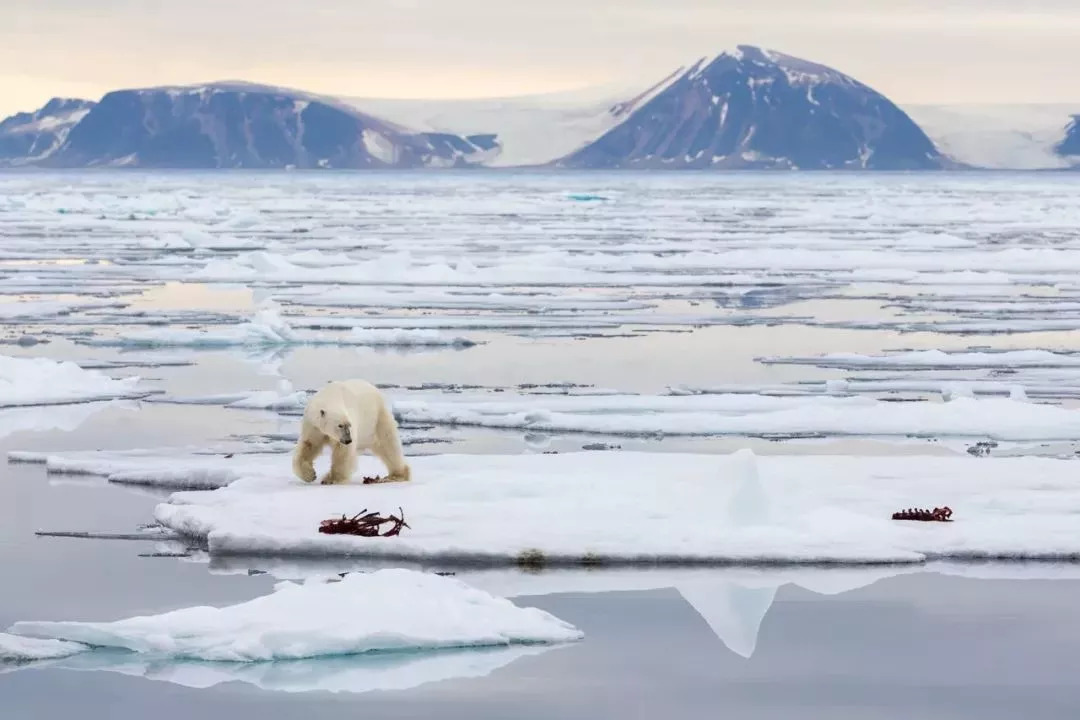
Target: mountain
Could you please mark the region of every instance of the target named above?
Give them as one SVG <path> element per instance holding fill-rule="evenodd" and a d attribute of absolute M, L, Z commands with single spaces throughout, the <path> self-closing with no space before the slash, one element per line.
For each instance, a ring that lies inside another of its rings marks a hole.
<path fill-rule="evenodd" d="M 498 147 L 493 135 L 462 136 L 446 133 L 419 133 L 364 113 L 334 100 L 292 90 L 235 82 L 201 86 L 123 90 L 108 93 L 68 131 L 62 143 L 35 162 L 50 167 L 118 166 L 164 168 L 387 168 L 456 167 L 478 163 Z"/>
<path fill-rule="evenodd" d="M 1080 167 L 1080 113 L 1073 116 L 1072 120 L 1066 129 L 1064 138 L 1055 148 L 1058 155 L 1070 158 L 1078 163 L 1078 167 Z"/>
<path fill-rule="evenodd" d="M 556 166 L 571 168 L 742 168 L 918 170 L 949 168 L 954 165 L 907 114 L 879 93 L 837 70 L 784 54 L 741 44 L 734 52 L 699 61 L 640 103 L 623 121 L 583 147 L 555 162 Z"/>
<path fill-rule="evenodd" d="M 0 163 L 25 164 L 47 156 L 63 144 L 70 130 L 88 114 L 95 103 L 78 99 L 54 98 L 35 113 L 19 113 L 0 121 Z"/>
<path fill-rule="evenodd" d="M 61 168 L 125 166 L 155 168 L 379 168 L 524 167 L 588 169 L 825 169 L 920 170 L 962 168 L 1023 169 L 1080 168 L 1080 105 L 898 106 L 883 95 L 836 69 L 769 50 L 741 44 L 737 49 L 678 68 L 655 84 L 629 83 L 544 95 L 458 100 L 335 98 L 289 89 L 238 82 L 111 91 L 98 102 L 56 99 L 35 113 L 20 113 L 0 123 L 0 165 L 30 165 Z"/>

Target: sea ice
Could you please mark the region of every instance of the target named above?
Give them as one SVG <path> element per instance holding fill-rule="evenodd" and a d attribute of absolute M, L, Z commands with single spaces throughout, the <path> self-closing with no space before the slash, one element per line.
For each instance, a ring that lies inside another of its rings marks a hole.
<path fill-rule="evenodd" d="M 87 650 L 87 646 L 83 644 L 61 640 L 24 637 L 0 632 L 0 663 L 7 662 L 25 662 L 66 657 Z"/>
<path fill-rule="evenodd" d="M 813 395 L 779 397 L 739 393 L 720 395 L 617 396 L 567 396 L 498 401 L 473 400 L 461 397 L 436 401 L 405 399 L 394 401 L 395 412 L 408 423 L 515 429 L 543 432 L 587 433 L 620 436 L 831 436 L 976 437 L 1007 441 L 1036 440 L 1068 440 L 1080 437 L 1080 410 L 995 397 L 978 399 L 962 396 L 949 402 L 896 403 L 864 396 L 840 397 Z"/>
<path fill-rule="evenodd" d="M 1057 353 L 1043 350 L 1022 350 L 991 352 L 945 352 L 938 350 L 925 350 L 878 356 L 872 356 L 850 353 L 834 353 L 816 357 L 759 358 L 760 362 L 771 364 L 795 364 L 842 369 L 908 369 L 981 368 L 1039 368 L 1080 367 L 1080 354 Z"/>
<path fill-rule="evenodd" d="M 0 408 L 41 405 L 52 405 L 138 397 L 147 395 L 134 389 L 141 379 L 135 376 L 116 380 L 98 371 L 82 369 L 77 363 L 38 357 L 34 358 L 14 357 L 0 355 Z"/>
<path fill-rule="evenodd" d="M 207 541 L 211 555 L 247 555 L 508 563 L 533 556 L 557 565 L 595 559 L 623 563 L 842 563 L 921 562 L 935 558 L 1080 558 L 1080 494 L 1068 461 L 1041 458 L 988 458 L 927 456 L 863 457 L 758 457 L 636 452 L 527 455 L 435 455 L 411 457 L 414 480 L 408 484 L 323 486 L 303 484 L 291 476 L 288 454 L 219 457 L 162 454 L 95 454 L 48 461 L 51 465 L 112 476 L 137 475 L 143 484 L 225 486 L 213 491 L 177 492 L 154 510 L 155 518 L 171 530 Z M 363 538 L 318 533 L 321 520 L 369 509 L 395 513 L 401 506 L 411 527 L 395 538 Z M 956 522 L 946 524 L 893 522 L 890 514 L 904 507 L 946 505 L 954 507 Z M 356 477 L 382 472 L 377 460 L 363 456 Z"/>
<path fill-rule="evenodd" d="M 97 648 L 119 648 L 158 657 L 240 662 L 285 660 L 390 651 L 564 643 L 581 639 L 582 631 L 538 608 L 520 607 L 449 577 L 403 569 L 388 569 L 371 573 L 347 575 L 337 583 L 280 583 L 271 594 L 224 608 L 196 607 L 111 622 L 16 622 L 9 631 L 22 636 L 81 643 Z"/>
<path fill-rule="evenodd" d="M 448 336 L 431 329 L 370 328 L 354 327 L 346 335 L 330 336 L 297 331 L 274 307 L 260 309 L 251 320 L 234 325 L 211 329 L 189 329 L 167 328 L 125 333 L 114 337 L 98 337 L 80 338 L 78 342 L 99 346 L 138 347 L 193 347 L 204 348 L 254 346 L 317 345 L 392 346 L 444 346 L 467 347 L 477 343 L 462 337 Z"/>

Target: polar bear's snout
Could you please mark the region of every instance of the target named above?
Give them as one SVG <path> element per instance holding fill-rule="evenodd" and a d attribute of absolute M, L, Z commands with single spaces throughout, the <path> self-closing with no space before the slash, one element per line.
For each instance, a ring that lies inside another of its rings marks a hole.
<path fill-rule="evenodd" d="M 352 443 L 351 427 L 348 423 L 344 423 L 339 426 L 341 444 L 348 445 Z"/>

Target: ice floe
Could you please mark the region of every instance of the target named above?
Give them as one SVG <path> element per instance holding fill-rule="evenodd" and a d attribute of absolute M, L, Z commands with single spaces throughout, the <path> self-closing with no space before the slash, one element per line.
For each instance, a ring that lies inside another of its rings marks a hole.
<path fill-rule="evenodd" d="M 958 397 L 955 390 L 964 386 L 942 383 L 942 390 L 952 401 L 899 403 L 867 397 L 795 396 L 784 397 L 742 394 L 665 396 L 564 396 L 495 401 L 454 397 L 431 401 L 407 399 L 395 400 L 394 410 L 404 422 L 523 430 L 556 433 L 578 433 L 620 436 L 750 436 L 763 437 L 875 436 L 985 438 L 1010 441 L 1063 440 L 1080 438 L 1080 410 L 1001 397 Z"/>
<path fill-rule="evenodd" d="M 388 569 L 372 573 L 348 575 L 336 583 L 280 583 L 271 594 L 222 608 L 197 607 L 109 622 L 24 621 L 13 624 L 9 632 L 26 637 L 78 643 L 88 647 L 123 649 L 150 656 L 232 662 L 287 660 L 381 652 L 422 651 L 458 648 L 565 643 L 581 639 L 582 631 L 538 608 L 523 607 L 471 587 L 457 579 L 403 569 Z"/>
<path fill-rule="evenodd" d="M 835 353 L 814 357 L 773 357 L 759 358 L 759 362 L 770 364 L 793 364 L 842 369 L 937 369 L 960 368 L 978 369 L 991 368 L 1045 368 L 1080 367 L 1080 354 L 1054 352 L 1043 350 L 1019 350 L 988 352 L 946 352 L 938 350 L 925 350 L 874 356 L 851 353 Z"/>
<path fill-rule="evenodd" d="M 264 307 L 258 311 L 251 320 L 233 325 L 197 329 L 167 328 L 130 332 L 114 336 L 95 336 L 77 339 L 81 343 L 98 346 L 131 347 L 191 347 L 196 348 L 255 347 L 301 345 L 388 346 L 440 346 L 467 347 L 477 343 L 466 338 L 446 335 L 432 329 L 375 328 L 352 327 L 345 335 L 331 336 L 304 332 L 293 327 L 275 307 Z"/>
<path fill-rule="evenodd" d="M 914 563 L 943 558 L 1071 559 L 1080 557 L 1080 493 L 1069 461 L 1033 457 L 998 459 L 963 456 L 867 456 L 753 457 L 745 450 L 733 456 L 633 452 L 524 455 L 434 455 L 411 457 L 414 481 L 408 484 L 324 486 L 303 484 L 291 476 L 288 454 L 223 457 L 105 453 L 47 457 L 50 467 L 117 477 L 137 476 L 141 482 L 166 486 L 225 486 L 213 491 L 177 492 L 154 509 L 155 519 L 171 530 L 205 541 L 212 556 L 341 557 L 463 563 L 539 562 L 553 565 L 587 563 Z M 392 539 L 319 534 L 320 521 L 368 509 L 395 511 L 401 506 L 411 527 Z M 947 505 L 957 511 L 953 523 L 914 523 L 891 520 L 892 513 L 905 507 Z M 364 456 L 356 476 L 384 472 L 373 457 Z"/>
<path fill-rule="evenodd" d="M 58 361 L 42 357 L 26 358 L 0 355 L 0 408 L 77 403 L 144 396 L 148 393 L 138 391 L 139 376 L 116 379 L 96 370 L 88 370 L 71 361 Z"/>
<path fill-rule="evenodd" d="M 66 657 L 87 650 L 86 646 L 79 643 L 53 639 L 43 639 L 27 637 L 0 632 L 0 663 L 9 662 L 14 662 L 18 663 Z"/>

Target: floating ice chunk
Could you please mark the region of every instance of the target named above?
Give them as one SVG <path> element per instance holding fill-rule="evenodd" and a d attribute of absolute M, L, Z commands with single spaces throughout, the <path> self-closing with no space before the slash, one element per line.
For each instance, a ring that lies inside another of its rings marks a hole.
<path fill-rule="evenodd" d="M 179 492 L 154 509 L 155 519 L 176 532 L 206 541 L 212 556 L 245 555 L 511 563 L 530 556 L 557 565 L 594 559 L 620 563 L 859 563 L 922 562 L 929 558 L 1080 558 L 1080 496 L 1070 461 L 1042 458 L 898 457 L 757 457 L 758 481 L 768 497 L 768 515 L 757 513 L 752 524 L 735 524 L 726 519 L 739 485 L 724 480 L 745 471 L 745 457 L 642 452 L 578 453 L 547 455 L 433 455 L 412 457 L 413 482 L 394 485 L 310 486 L 292 478 L 288 454 L 205 458 L 199 464 L 163 454 L 157 472 L 171 471 L 170 484 L 181 484 L 184 471 L 197 478 L 219 469 L 234 478 L 226 487 L 210 492 Z M 320 534 L 319 522 L 355 508 L 394 510 L 402 506 L 412 528 L 395 538 L 366 538 Z M 947 504 L 957 511 L 957 522 L 931 525 L 890 520 L 896 509 L 927 504 Z M 356 477 L 384 472 L 376 459 L 363 456 Z M 121 470 L 123 459 L 98 458 L 99 472 L 112 461 Z M 138 459 L 152 467 L 152 457 Z"/>
<path fill-rule="evenodd" d="M 1022 350 L 995 352 L 946 352 L 939 350 L 926 350 L 878 356 L 872 356 L 850 353 L 834 353 L 820 356 L 802 357 L 771 357 L 759 358 L 760 362 L 771 364 L 794 364 L 843 369 L 914 369 L 967 368 L 1021 368 L 1080 367 L 1080 354 L 1059 353 L 1042 350 Z"/>
<path fill-rule="evenodd" d="M 291 409 L 301 409 L 306 405 L 309 394 L 304 391 L 291 392 L 279 390 L 258 391 L 237 400 L 227 403 L 227 407 L 246 409 L 280 410 Z"/>
<path fill-rule="evenodd" d="M 50 318 L 66 315 L 78 311 L 107 308 L 119 308 L 126 307 L 125 303 L 105 301 L 83 300 L 76 302 L 37 301 L 20 300 L 16 302 L 0 302 L 0 320 L 27 320 Z"/>
<path fill-rule="evenodd" d="M 44 464 L 48 473 L 60 475 L 78 475 L 104 477 L 110 482 L 177 489 L 214 489 L 225 486 L 247 474 L 271 473 L 279 469 L 284 458 L 279 455 L 255 454 L 238 461 L 209 454 L 200 454 L 205 448 L 181 449 L 167 450 L 89 451 L 71 451 L 63 453 L 49 453 L 14 451 L 8 453 L 9 462 Z"/>
<path fill-rule="evenodd" d="M 196 607 L 112 622 L 16 622 L 10 631 L 28 637 L 79 642 L 96 647 L 120 648 L 161 657 L 241 662 L 308 658 L 388 651 L 407 651 L 528 644 L 551 644 L 575 641 L 584 636 L 579 629 L 539 609 L 518 606 L 452 578 L 402 569 L 389 569 L 367 574 L 346 575 L 340 582 L 296 584 L 281 582 L 271 594 L 224 608 Z"/>
<path fill-rule="evenodd" d="M 124 336 L 80 338 L 79 342 L 97 346 L 178 347 L 272 347 L 294 345 L 397 346 L 437 346 L 468 347 L 477 343 L 462 337 L 445 335 L 435 330 L 425 329 L 382 329 L 352 328 L 350 333 L 340 336 L 330 336 L 303 332 L 294 328 L 274 307 L 260 309 L 251 320 L 239 324 L 211 329 L 187 329 L 165 328 L 124 334 Z"/>
<path fill-rule="evenodd" d="M 83 644 L 61 640 L 24 637 L 7 633 L 0 633 L 0 662 L 27 662 L 65 657 L 88 650 L 88 646 Z"/>
<path fill-rule="evenodd" d="M 145 396 L 134 389 L 141 379 L 135 376 L 116 380 L 96 370 L 87 370 L 70 361 L 58 361 L 46 358 L 23 358 L 0 356 L 0 408 L 22 406 L 63 404 Z"/>
<path fill-rule="evenodd" d="M 618 436 L 670 435 L 675 436 L 900 436 L 975 437 L 1002 440 L 1070 440 L 1080 436 L 1080 410 L 1046 404 L 1027 403 L 1004 398 L 975 399 L 961 386 L 942 390 L 952 401 L 945 403 L 923 402 L 898 403 L 864 397 L 726 395 L 608 396 L 543 396 L 521 401 L 473 401 L 468 398 L 446 399 L 435 402 L 408 399 L 395 402 L 395 412 L 410 423 L 525 429 L 535 432 L 600 434 Z"/>

